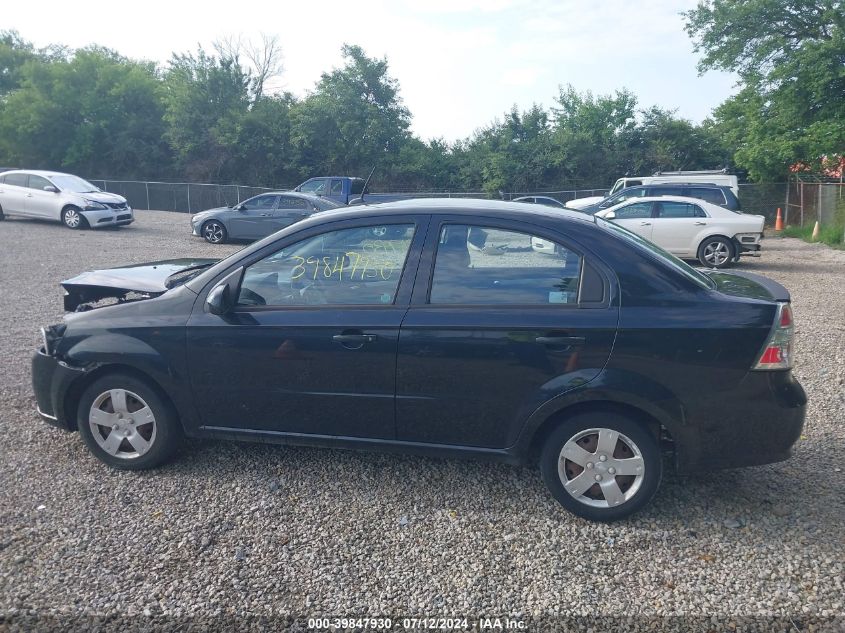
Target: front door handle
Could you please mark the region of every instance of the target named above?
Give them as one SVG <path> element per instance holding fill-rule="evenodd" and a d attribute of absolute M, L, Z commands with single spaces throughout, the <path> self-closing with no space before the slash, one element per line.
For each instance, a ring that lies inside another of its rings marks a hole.
<path fill-rule="evenodd" d="M 574 346 L 577 345 L 584 345 L 586 341 L 585 337 L 573 336 L 539 336 L 534 340 L 538 343 L 546 345 L 555 345 L 559 346 L 564 345 Z"/>
<path fill-rule="evenodd" d="M 30 193 L 28 193 L 27 192 L 26 197 L 30 198 L 34 196 Z"/>
<path fill-rule="evenodd" d="M 343 333 L 332 336 L 333 341 L 348 349 L 359 349 L 367 343 L 375 342 L 377 340 L 378 336 L 374 334 L 356 333 Z"/>
<path fill-rule="evenodd" d="M 707 224 L 706 222 L 698 221 L 694 223 L 694 224 L 698 226 L 704 226 Z"/>

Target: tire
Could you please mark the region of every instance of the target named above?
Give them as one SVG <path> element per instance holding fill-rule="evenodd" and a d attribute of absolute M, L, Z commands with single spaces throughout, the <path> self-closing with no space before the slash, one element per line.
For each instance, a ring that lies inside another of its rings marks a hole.
<path fill-rule="evenodd" d="M 62 210 L 61 217 L 62 223 L 68 228 L 75 230 L 79 230 L 87 227 L 87 222 L 77 207 L 67 207 Z"/>
<path fill-rule="evenodd" d="M 703 240 L 698 249 L 698 259 L 701 264 L 706 267 L 719 269 L 728 267 L 734 263 L 735 251 L 734 244 L 728 238 L 716 236 Z"/>
<path fill-rule="evenodd" d="M 595 411 L 575 415 L 553 431 L 545 443 L 540 460 L 540 468 L 545 484 L 560 504 L 575 515 L 592 521 L 611 522 L 628 516 L 638 511 L 650 501 L 658 489 L 662 474 L 662 461 L 658 443 L 651 433 L 641 425 L 618 413 L 607 411 Z M 603 449 L 600 442 L 608 447 Z"/>
<path fill-rule="evenodd" d="M 5 219 L 5 215 L 3 211 L 2 206 L 0 206 L 0 221 L 6 220 Z"/>
<path fill-rule="evenodd" d="M 116 469 L 129 470 L 144 470 L 156 467 L 168 460 L 179 447 L 182 437 L 182 431 L 175 412 L 146 382 L 130 375 L 114 373 L 97 378 L 83 393 L 78 408 L 78 430 L 89 451 L 102 462 Z"/>
<path fill-rule="evenodd" d="M 228 239 L 228 234 L 224 225 L 219 220 L 209 220 L 202 225 L 201 234 L 206 241 L 213 244 L 220 244 L 225 243 Z"/>

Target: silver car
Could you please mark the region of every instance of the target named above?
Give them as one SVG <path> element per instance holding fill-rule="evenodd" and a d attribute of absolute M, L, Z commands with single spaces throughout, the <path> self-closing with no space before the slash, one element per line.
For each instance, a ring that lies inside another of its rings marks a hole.
<path fill-rule="evenodd" d="M 74 229 L 127 225 L 134 221 L 134 215 L 125 198 L 112 193 L 104 192 L 85 180 L 75 175 L 49 171 L 23 170 L 12 170 L 0 174 L 0 221 L 7 215 L 15 215 L 60 221 L 69 228 Z"/>
<path fill-rule="evenodd" d="M 345 206 L 331 200 L 317 196 L 287 191 L 262 193 L 232 207 L 222 207 L 199 212 L 191 217 L 192 234 L 196 236 L 201 236 L 211 243 L 223 243 L 230 239 L 243 240 L 253 240 L 265 237 L 315 213 Z"/>

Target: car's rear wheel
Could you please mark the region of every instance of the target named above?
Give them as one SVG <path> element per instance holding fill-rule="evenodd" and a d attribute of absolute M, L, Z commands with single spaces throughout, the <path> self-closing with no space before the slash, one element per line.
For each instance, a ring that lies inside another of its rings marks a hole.
<path fill-rule="evenodd" d="M 735 252 L 734 245 L 726 238 L 717 236 L 705 239 L 701 244 L 698 253 L 698 260 L 704 266 L 711 268 L 722 268 L 730 266 L 734 260 Z"/>
<path fill-rule="evenodd" d="M 115 468 L 130 470 L 141 470 L 155 467 L 167 460 L 178 447 L 182 436 L 181 429 L 172 408 L 145 382 L 133 376 L 117 373 L 98 378 L 84 392 L 80 400 L 78 411 L 78 430 L 90 452 L 103 462 Z"/>
<path fill-rule="evenodd" d="M 544 481 L 555 498 L 569 511 L 581 517 L 595 521 L 613 521 L 627 516 L 637 511 L 650 501 L 658 489 L 662 474 L 662 464 L 658 443 L 651 433 L 636 422 L 618 413 L 610 411 L 597 411 L 575 415 L 555 429 L 547 440 L 542 453 L 540 465 Z"/>
<path fill-rule="evenodd" d="M 228 238 L 227 230 L 223 224 L 216 220 L 211 220 L 204 223 L 201 230 L 202 235 L 209 243 L 216 244 L 225 243 Z"/>
<path fill-rule="evenodd" d="M 0 207 L 0 221 L 4 220 L 5 219 L 5 215 L 3 211 L 1 204 Z"/>
<path fill-rule="evenodd" d="M 75 207 L 68 207 L 63 210 L 61 215 L 62 223 L 67 227 L 74 230 L 85 228 L 87 224 L 79 209 Z"/>

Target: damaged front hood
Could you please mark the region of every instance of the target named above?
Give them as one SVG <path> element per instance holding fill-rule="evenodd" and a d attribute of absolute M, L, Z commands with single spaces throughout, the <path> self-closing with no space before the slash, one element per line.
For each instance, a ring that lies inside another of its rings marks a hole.
<path fill-rule="evenodd" d="M 60 283 L 67 293 L 64 299 L 64 307 L 66 311 L 74 311 L 87 302 L 94 302 L 107 298 L 125 299 L 128 293 L 139 293 L 141 298 L 148 298 L 162 294 L 169 289 L 166 281 L 175 274 L 193 269 L 208 267 L 220 260 L 205 258 L 182 258 L 87 272 Z"/>

